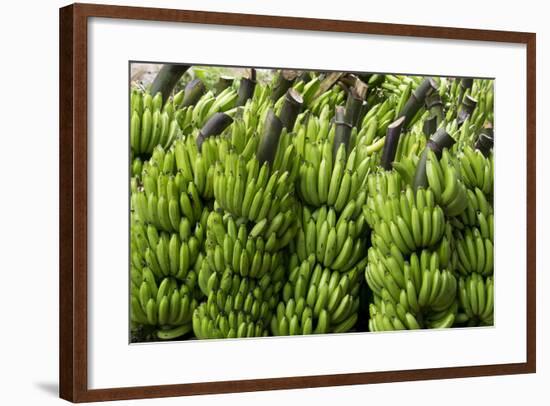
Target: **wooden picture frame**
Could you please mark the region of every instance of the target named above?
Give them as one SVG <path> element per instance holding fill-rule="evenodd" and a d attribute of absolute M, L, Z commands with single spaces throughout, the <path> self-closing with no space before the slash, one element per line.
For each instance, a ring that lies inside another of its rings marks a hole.
<path fill-rule="evenodd" d="M 60 9 L 60 192 L 59 199 L 60 231 L 60 397 L 73 402 L 84 402 L 267 390 L 303 388 L 389 382 L 531 373 L 536 370 L 536 35 L 532 33 L 347 21 L 163 9 L 84 4 L 74 4 Z M 522 363 L 325 375 L 182 384 L 101 389 L 88 389 L 88 343 L 87 214 L 88 210 L 87 107 L 88 21 L 90 17 L 254 27 L 353 33 L 476 41 L 484 41 L 525 44 L 527 49 L 526 69 L 527 159 L 527 210 L 525 214 L 527 223 L 526 272 L 527 299 L 526 362 Z"/>

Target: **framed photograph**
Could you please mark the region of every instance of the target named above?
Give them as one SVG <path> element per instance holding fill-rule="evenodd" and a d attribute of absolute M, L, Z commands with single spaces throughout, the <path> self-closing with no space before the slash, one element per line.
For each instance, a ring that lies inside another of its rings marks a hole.
<path fill-rule="evenodd" d="M 75 402 L 82 402 L 527 373 L 536 371 L 536 339 L 535 34 L 529 33 L 100 5 L 75 4 L 60 9 L 60 397 Z"/>

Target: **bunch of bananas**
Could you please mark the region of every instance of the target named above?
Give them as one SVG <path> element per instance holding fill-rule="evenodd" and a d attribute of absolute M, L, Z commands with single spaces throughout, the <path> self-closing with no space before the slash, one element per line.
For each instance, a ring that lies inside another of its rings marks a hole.
<path fill-rule="evenodd" d="M 294 89 L 301 93 L 303 97 L 305 107 L 312 113 L 317 116 L 321 115 L 324 110 L 329 115 L 333 115 L 335 106 L 340 105 L 345 101 L 346 93 L 340 86 L 336 85 L 320 93 L 321 89 L 321 79 L 317 76 L 307 81 L 300 80 L 295 83 Z"/>
<path fill-rule="evenodd" d="M 224 151 L 216 145 L 220 142 L 214 138 L 209 138 L 203 143 L 200 152 L 196 142 L 197 132 L 193 133 L 175 142 L 173 149 L 176 169 L 181 175 L 183 179 L 194 184 L 201 198 L 206 201 L 211 201 L 214 196 L 214 181 L 215 163 L 220 159 L 224 159 Z"/>
<path fill-rule="evenodd" d="M 276 232 L 271 233 L 267 242 L 258 233 L 258 223 L 249 231 L 245 222 L 238 225 L 230 214 L 221 215 L 218 211 L 214 211 L 209 214 L 207 226 L 206 256 L 209 268 L 220 274 L 229 269 L 243 277 L 249 277 L 260 280 L 264 275 L 275 273 L 279 274 L 284 273 L 283 258 Z"/>
<path fill-rule="evenodd" d="M 406 261 L 398 249 L 392 249 L 390 254 L 385 256 L 375 247 L 369 248 L 369 263 L 365 274 L 367 282 L 375 294 L 374 301 L 369 307 L 371 318 L 369 325 L 371 331 L 387 330 L 388 320 L 394 326 L 389 330 L 402 329 L 415 329 L 423 327 L 434 328 L 450 327 L 454 321 L 456 313 L 456 297 L 457 281 L 453 273 L 448 270 L 452 265 L 447 242 L 443 242 L 441 247 L 438 251 L 422 250 L 419 254 L 415 252 Z"/>
<path fill-rule="evenodd" d="M 139 285 L 132 283 L 131 298 L 131 320 L 136 323 L 157 328 L 156 333 L 159 339 L 170 339 L 178 337 L 191 331 L 191 320 L 198 303 L 196 299 L 188 286 L 184 284 L 178 285 L 174 278 L 168 277 L 161 280 L 160 285 L 157 285 L 155 276 L 148 268 L 144 268 L 141 274 L 142 281 Z"/>
<path fill-rule="evenodd" d="M 286 335 L 319 334 L 331 332 L 344 332 L 350 330 L 357 322 L 359 303 L 359 275 L 366 261 L 359 263 L 347 272 L 334 271 L 321 265 L 317 262 L 314 254 L 302 261 L 295 255 L 291 256 L 290 265 L 291 272 L 282 290 L 282 298 L 271 321 L 271 330 L 274 335 Z"/>
<path fill-rule="evenodd" d="M 275 296 L 276 290 L 280 288 L 284 268 L 280 268 L 272 274 L 267 273 L 260 279 L 248 277 L 242 277 L 228 268 L 221 272 L 212 272 L 208 278 L 204 279 L 202 273 L 209 272 L 208 267 L 201 269 L 199 281 L 202 290 L 207 294 L 207 300 L 200 305 L 193 315 L 193 329 L 196 336 L 200 339 L 231 338 L 242 337 L 259 337 L 268 335 L 267 322 L 270 318 L 273 307 L 276 303 Z M 272 278 L 280 280 L 275 282 Z"/>
<path fill-rule="evenodd" d="M 135 218 L 132 225 L 132 257 L 136 269 L 149 268 L 158 280 L 169 276 L 174 277 L 182 281 L 192 281 L 189 286 L 193 287 L 196 283 L 197 275 L 193 270 L 201 256 L 205 225 L 198 223 L 192 231 L 186 218 L 181 221 L 182 226 L 178 233 L 168 233 L 163 231 L 159 234 L 158 230 L 151 224 L 146 225 Z"/>
<path fill-rule="evenodd" d="M 183 132 L 187 133 L 195 128 L 202 128 L 207 121 L 215 114 L 219 112 L 226 112 L 235 107 L 237 96 L 237 92 L 231 85 L 215 96 L 213 91 L 209 91 L 202 95 L 195 104 L 185 106 L 181 106 L 182 98 L 179 104 L 174 102 L 176 110 L 175 118 Z M 180 98 L 176 98 L 176 94 L 175 99 L 179 101 Z"/>
<path fill-rule="evenodd" d="M 289 172 L 271 171 L 268 163 L 260 164 L 257 158 L 253 157 L 248 162 L 241 156 L 231 153 L 226 157 L 225 168 L 218 162 L 214 179 L 214 195 L 217 203 L 222 209 L 231 213 L 238 218 L 242 218 L 255 223 L 255 234 L 261 235 L 267 238 L 274 233 L 288 243 L 293 236 L 295 231 L 292 226 L 295 219 L 294 211 L 295 203 Z"/>
<path fill-rule="evenodd" d="M 365 206 L 369 218 L 374 232 L 370 239 L 387 253 L 393 243 L 404 255 L 409 254 L 420 248 L 433 247 L 443 238 L 446 228 L 446 221 L 442 208 L 435 203 L 434 193 L 429 189 L 419 189 L 415 192 L 408 186 L 405 191 L 394 197 L 388 196 L 384 198 L 380 193 L 369 199 L 369 204 Z"/>
<path fill-rule="evenodd" d="M 478 188 L 485 194 L 492 197 L 493 191 L 494 165 L 492 152 L 487 158 L 477 149 L 473 150 L 470 146 L 466 146 L 463 150 L 463 154 L 460 159 L 460 172 L 465 185 L 470 189 L 474 189 Z"/>
<path fill-rule="evenodd" d="M 331 269 L 344 272 L 353 267 L 360 259 L 364 258 L 364 253 L 366 249 L 364 237 L 367 231 L 367 225 L 361 210 L 362 205 L 351 199 L 341 213 L 337 215 L 335 209 L 331 207 L 323 206 L 312 212 L 307 206 L 303 206 L 300 226 L 294 245 L 294 249 L 300 261 L 304 261 L 313 255 L 317 263 Z"/>
<path fill-rule="evenodd" d="M 466 322 L 469 326 L 484 325 L 493 325 L 494 299 L 494 285 L 492 277 L 484 278 L 477 273 L 473 273 L 466 277 L 461 277 L 459 281 L 459 295 L 461 307 L 463 313 L 459 315 L 461 321 Z"/>
<path fill-rule="evenodd" d="M 147 92 L 143 93 L 138 90 L 131 91 L 130 104 L 130 144 L 132 153 L 134 157 L 150 155 L 155 147 L 159 145 L 166 148 L 177 138 L 180 132 L 180 128 L 174 114 L 174 102 L 164 103 L 160 92 L 153 96 Z"/>
<path fill-rule="evenodd" d="M 370 160 L 368 156 L 360 161 L 357 156 L 357 149 L 353 149 L 347 158 L 344 144 L 339 147 L 333 164 L 332 152 L 333 146 L 330 141 L 316 143 L 305 143 L 305 163 L 300 167 L 298 180 L 300 196 L 305 203 L 314 207 L 318 207 L 322 205 L 328 205 L 334 208 L 337 212 L 341 212 L 350 200 L 358 200 L 360 192 L 365 185 L 370 164 Z M 363 203 L 366 195 L 363 195 Z"/>
<path fill-rule="evenodd" d="M 171 175 L 161 173 L 155 168 L 146 168 L 143 172 L 143 190 L 136 190 L 132 196 L 132 202 L 137 215 L 141 220 L 150 224 L 161 230 L 168 232 L 177 232 L 181 227 L 197 223 L 206 212 L 199 196 L 198 191 L 194 182 L 186 182 L 181 174 Z"/>

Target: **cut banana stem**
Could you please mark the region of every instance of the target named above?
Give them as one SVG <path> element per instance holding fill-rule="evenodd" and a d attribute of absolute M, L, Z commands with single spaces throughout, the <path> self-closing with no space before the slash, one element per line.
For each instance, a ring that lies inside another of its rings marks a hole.
<path fill-rule="evenodd" d="M 270 109 L 267 114 L 264 125 L 263 132 L 257 152 L 257 158 L 261 166 L 262 165 L 267 162 L 270 166 L 273 163 L 277 150 L 282 129 L 283 129 L 283 124 L 280 119 L 276 116 L 274 112 Z"/>
<path fill-rule="evenodd" d="M 218 112 L 213 115 L 205 124 L 200 131 L 196 141 L 199 152 L 202 151 L 202 145 L 207 137 L 221 134 L 233 121 L 232 117 L 227 114 Z"/>
<path fill-rule="evenodd" d="M 494 141 L 494 132 L 492 126 L 489 125 L 483 128 L 479 136 L 477 142 L 476 140 L 475 148 L 481 151 L 485 157 L 488 157 L 493 147 Z"/>
<path fill-rule="evenodd" d="M 333 146 L 333 159 L 336 160 L 337 153 L 340 145 L 344 144 L 345 148 L 345 154 L 349 153 L 349 144 L 351 132 L 352 125 L 346 121 L 346 111 L 344 107 L 340 106 L 336 106 L 335 111 L 334 121 L 335 125 L 335 132 Z"/>
<path fill-rule="evenodd" d="M 435 115 L 431 115 L 424 121 L 423 128 L 423 132 L 426 137 L 430 137 L 436 131 L 437 127 L 438 117 Z"/>
<path fill-rule="evenodd" d="M 381 162 L 380 166 L 386 170 L 391 170 L 392 166 L 397 150 L 401 134 L 401 132 L 405 122 L 405 118 L 403 115 L 388 126 L 387 130 L 386 139 L 382 153 Z"/>
<path fill-rule="evenodd" d="M 430 91 L 437 91 L 437 83 L 431 77 L 427 77 L 412 93 L 410 97 L 405 104 L 399 115 L 405 117 L 405 120 L 403 124 L 404 127 L 407 128 L 416 114 L 422 107 L 424 103 L 426 97 Z"/>
<path fill-rule="evenodd" d="M 204 94 L 206 90 L 204 83 L 199 79 L 194 79 L 185 86 L 184 96 L 181 107 L 185 107 L 195 105 L 198 101 Z"/>
<path fill-rule="evenodd" d="M 430 118 L 435 116 L 435 127 L 430 134 L 426 134 L 429 138 L 435 131 L 441 124 L 443 122 L 444 118 L 443 102 L 439 93 L 433 90 L 426 98 L 426 107 L 430 113 Z"/>
<path fill-rule="evenodd" d="M 280 114 L 280 119 L 284 127 L 289 131 L 293 129 L 296 119 L 301 110 L 303 103 L 303 99 L 302 95 L 292 88 L 289 88 L 286 93 L 282 108 Z"/>
<path fill-rule="evenodd" d="M 463 100 L 461 106 L 461 107 L 458 113 L 458 125 L 460 126 L 465 122 L 468 117 L 470 117 L 476 106 L 478 102 L 476 99 L 469 95 L 466 95 Z"/>
<path fill-rule="evenodd" d="M 346 103 L 345 110 L 345 119 L 344 117 L 345 122 L 349 124 L 353 127 L 353 126 L 357 126 L 360 115 L 362 110 L 363 100 L 355 89 L 356 88 L 351 88 L 349 91 Z"/>
<path fill-rule="evenodd" d="M 167 102 L 171 93 L 175 86 L 182 76 L 190 67 L 189 65 L 173 64 L 164 64 L 157 74 L 151 85 L 150 93 L 154 95 L 160 92 L 162 95 L 162 100 Z"/>
<path fill-rule="evenodd" d="M 298 75 L 298 71 L 288 70 L 281 70 L 276 77 L 276 81 L 273 87 L 271 95 L 271 101 L 275 102 L 281 98 L 286 92 L 291 87 Z"/>
<path fill-rule="evenodd" d="M 242 78 L 240 82 L 236 104 L 236 106 L 244 106 L 249 99 L 252 98 L 256 84 L 255 80 L 251 78 Z"/>

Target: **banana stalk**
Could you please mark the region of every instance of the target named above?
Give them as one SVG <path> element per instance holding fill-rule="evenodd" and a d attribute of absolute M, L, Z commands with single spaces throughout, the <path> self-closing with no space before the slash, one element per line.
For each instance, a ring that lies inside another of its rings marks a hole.
<path fill-rule="evenodd" d="M 435 115 L 429 115 L 425 120 L 423 124 L 423 131 L 424 135 L 428 138 L 436 131 L 438 124 L 438 117 Z"/>
<path fill-rule="evenodd" d="M 182 102 L 181 107 L 185 107 L 195 105 L 204 94 L 205 94 L 206 90 L 204 83 L 199 79 L 194 79 L 186 85 L 184 92 L 184 97 Z"/>
<path fill-rule="evenodd" d="M 494 143 L 494 132 L 492 126 L 489 125 L 484 128 L 480 134 L 477 141 L 476 140 L 475 148 L 481 151 L 484 156 L 488 157 L 493 147 Z"/>
<path fill-rule="evenodd" d="M 355 88 L 351 88 L 348 94 L 345 110 L 345 116 L 344 121 L 349 124 L 353 127 L 357 125 L 361 116 L 363 105 L 363 99 Z"/>
<path fill-rule="evenodd" d="M 473 84 L 473 78 L 463 78 L 460 80 L 459 89 L 459 93 L 458 97 L 456 101 L 459 106 L 462 102 L 464 95 L 472 88 Z"/>
<path fill-rule="evenodd" d="M 238 96 L 236 106 L 241 106 L 245 105 L 248 100 L 253 96 L 256 83 L 256 73 L 255 69 L 250 69 L 250 78 L 244 77 L 241 79 L 238 92 Z"/>
<path fill-rule="evenodd" d="M 303 99 L 301 95 L 296 91 L 290 87 L 286 93 L 282 108 L 280 114 L 280 120 L 287 131 L 292 131 L 297 117 L 301 110 L 303 103 Z"/>
<path fill-rule="evenodd" d="M 462 101 L 461 107 L 458 113 L 458 126 L 462 125 L 466 120 L 467 118 L 471 116 L 477 105 L 478 101 L 470 95 L 466 95 Z"/>
<path fill-rule="evenodd" d="M 215 113 L 205 124 L 200 131 L 196 141 L 199 152 L 201 152 L 203 143 L 207 137 L 221 134 L 233 121 L 232 117 L 225 113 Z"/>
<path fill-rule="evenodd" d="M 273 85 L 273 89 L 271 95 L 271 99 L 274 103 L 281 98 L 293 84 L 298 75 L 296 71 L 288 70 L 281 70 L 278 74 L 275 79 L 275 84 Z"/>
<path fill-rule="evenodd" d="M 402 116 L 396 120 L 387 127 L 387 132 L 381 159 L 381 167 L 387 170 L 391 170 L 394 159 L 396 154 L 399 141 L 402 130 L 406 120 L 406 116 Z"/>
<path fill-rule="evenodd" d="M 399 116 L 404 116 L 405 118 L 403 125 L 404 128 L 408 128 L 409 125 L 417 113 L 422 107 L 429 92 L 437 90 L 437 85 L 435 81 L 431 77 L 427 77 L 412 93 L 410 97 L 405 104 L 405 105 L 399 114 Z"/>
<path fill-rule="evenodd" d="M 430 117 L 435 117 L 435 127 L 431 133 L 425 135 L 429 136 L 428 137 L 432 135 L 439 126 L 440 126 L 444 119 L 443 102 L 439 93 L 433 90 L 426 98 L 426 106 L 430 113 Z"/>
<path fill-rule="evenodd" d="M 231 86 L 234 80 L 234 78 L 230 76 L 220 76 L 219 80 L 218 81 L 215 86 L 215 93 L 219 95 L 222 91 Z"/>
<path fill-rule="evenodd" d="M 191 66 L 186 65 L 176 64 L 164 64 L 160 70 L 157 74 L 151 86 L 150 92 L 154 95 L 159 91 L 162 95 L 162 100 L 167 101 L 171 93 L 175 86 L 182 76 Z"/>
<path fill-rule="evenodd" d="M 333 146 L 333 159 L 335 160 L 339 149 L 342 144 L 345 146 L 345 154 L 349 153 L 349 145 L 351 133 L 352 126 L 350 122 L 346 121 L 346 111 L 344 107 L 340 106 L 336 106 L 335 111 L 334 120 L 335 128 L 335 132 Z"/>
<path fill-rule="evenodd" d="M 257 159 L 262 166 L 266 161 L 270 166 L 273 162 L 276 154 L 283 125 L 282 121 L 276 116 L 274 112 L 270 109 L 267 114 L 264 125 L 264 129 L 257 152 Z"/>

